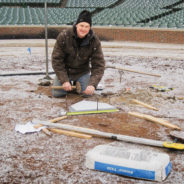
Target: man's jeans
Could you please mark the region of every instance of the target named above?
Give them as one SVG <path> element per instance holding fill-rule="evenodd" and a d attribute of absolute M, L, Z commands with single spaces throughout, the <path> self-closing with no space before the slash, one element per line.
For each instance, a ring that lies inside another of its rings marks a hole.
<path fill-rule="evenodd" d="M 73 82 L 77 82 L 78 81 L 80 83 L 81 87 L 81 92 L 85 91 L 85 90 L 88 85 L 90 78 L 90 74 L 88 73 L 84 75 L 80 77 L 80 78 Z M 55 97 L 61 97 L 66 95 L 67 93 L 67 91 L 61 89 L 57 90 L 58 89 L 52 89 L 52 95 Z M 55 76 L 53 84 L 53 86 L 62 86 L 61 82 L 58 80 L 57 76 Z M 73 80 L 69 79 L 71 83 L 71 81 Z"/>

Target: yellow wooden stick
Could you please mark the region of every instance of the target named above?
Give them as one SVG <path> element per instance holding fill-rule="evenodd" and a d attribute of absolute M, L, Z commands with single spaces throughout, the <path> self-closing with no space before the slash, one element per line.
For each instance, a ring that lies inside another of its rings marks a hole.
<path fill-rule="evenodd" d="M 92 137 L 93 136 L 81 133 L 78 133 L 70 131 L 64 130 L 53 128 L 49 128 L 50 131 L 56 133 L 65 135 L 70 136 L 79 137 L 77 138 L 91 139 Z"/>
<path fill-rule="evenodd" d="M 90 135 L 85 134 L 81 133 L 78 133 L 70 131 L 64 130 L 53 128 L 48 128 L 50 129 L 45 128 L 41 130 L 43 131 L 43 132 L 48 135 L 50 135 L 49 133 L 51 132 L 49 131 L 56 133 L 70 136 L 74 136 L 76 137 L 88 139 L 92 138 L 92 136 Z M 60 120 L 66 119 L 67 117 L 68 116 L 63 116 L 61 117 L 60 117 L 49 120 L 50 122 L 54 123 Z M 38 124 L 34 126 L 34 128 L 38 128 L 43 126 L 42 124 Z"/>
<path fill-rule="evenodd" d="M 137 73 L 147 75 L 158 77 L 162 77 L 160 76 L 162 75 L 158 74 L 147 73 L 145 72 L 137 71 L 130 69 L 121 68 L 112 66 L 106 66 L 106 68 L 112 68 L 120 70 L 124 70 L 125 71 Z"/>
<path fill-rule="evenodd" d="M 60 116 L 62 117 L 55 118 L 50 120 L 50 122 L 54 123 L 55 122 L 59 121 L 60 120 L 66 119 L 68 117 L 66 116 Z M 50 131 L 46 128 L 44 128 L 43 127 L 42 132 L 49 136 L 51 136 L 51 135 Z M 35 128 L 39 128 L 43 126 L 42 124 L 38 124 L 33 127 Z"/>
<path fill-rule="evenodd" d="M 49 120 L 50 122 L 55 123 L 56 122 L 67 118 L 67 116 L 63 116 Z"/>
<path fill-rule="evenodd" d="M 44 133 L 49 136 L 51 136 L 51 135 L 50 131 L 46 128 L 44 128 L 42 129 L 43 133 Z M 38 124 L 33 127 L 35 128 L 39 128 L 43 126 L 42 124 Z"/>
<path fill-rule="evenodd" d="M 171 124 L 169 121 L 159 118 L 153 117 L 153 116 L 140 113 L 136 112 L 128 112 L 128 114 L 133 116 L 136 117 L 143 119 L 144 119 L 157 123 L 170 128 L 180 130 L 182 129 L 176 125 Z"/>
<path fill-rule="evenodd" d="M 92 136 L 90 135 L 79 133 L 74 132 L 70 131 L 63 130 L 54 128 L 49 128 L 49 130 L 55 133 L 66 135 L 71 136 L 75 136 L 76 137 L 88 139 L 92 138 Z M 67 118 L 67 116 L 64 116 L 60 117 L 49 120 L 50 122 L 55 123 L 56 122 Z"/>
<path fill-rule="evenodd" d="M 143 102 L 139 101 L 135 99 L 133 99 L 132 102 L 136 103 L 145 107 L 153 110 L 158 111 L 158 109 L 150 105 Z"/>

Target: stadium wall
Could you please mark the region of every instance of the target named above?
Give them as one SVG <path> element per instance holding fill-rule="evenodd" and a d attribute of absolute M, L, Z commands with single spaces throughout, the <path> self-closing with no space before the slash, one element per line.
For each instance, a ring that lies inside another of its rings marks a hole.
<path fill-rule="evenodd" d="M 170 29 L 142 28 L 138 28 L 112 27 L 98 26 L 94 26 L 93 29 L 99 37 L 102 40 L 111 41 L 115 40 L 118 41 L 128 41 L 147 42 L 164 43 L 183 44 L 184 42 L 184 30 L 180 29 Z M 44 30 L 44 26 L 1 26 L 0 29 L 0 39 L 25 39 L 44 38 L 45 32 Z M 64 29 L 65 29 L 71 26 L 49 26 L 48 29 L 48 38 L 56 38 L 59 32 L 60 32 Z"/>

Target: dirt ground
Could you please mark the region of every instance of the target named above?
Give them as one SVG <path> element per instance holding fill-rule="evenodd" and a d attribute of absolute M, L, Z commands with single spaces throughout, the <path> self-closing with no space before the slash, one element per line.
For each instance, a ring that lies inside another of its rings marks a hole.
<path fill-rule="evenodd" d="M 84 99 L 80 95 L 70 93 L 67 98 L 53 98 L 51 94 L 51 86 L 39 86 L 39 79 L 44 79 L 44 75 L 10 75 L 15 74 L 29 72 L 44 72 L 46 67 L 45 62 L 45 55 L 44 40 L 0 40 L 0 136 L 0 183 L 51 183 L 55 184 L 64 183 L 71 184 L 78 183 L 83 184 L 87 183 L 96 184 L 152 183 L 154 182 L 120 176 L 113 174 L 96 171 L 86 168 L 85 164 L 85 156 L 88 151 L 98 145 L 103 144 L 108 144 L 130 148 L 137 148 L 165 153 L 169 154 L 172 165 L 172 171 L 163 183 L 183 183 L 184 173 L 184 162 L 183 151 L 136 144 L 95 137 L 91 139 L 85 139 L 62 135 L 54 133 L 49 137 L 42 132 L 23 134 L 15 131 L 16 124 L 24 124 L 33 119 L 48 120 L 61 116 L 63 111 L 68 111 L 69 106 Z M 108 67 L 100 84 L 104 87 L 102 91 L 96 91 L 95 95 L 85 100 L 99 101 L 108 103 L 118 108 L 119 112 L 86 115 L 70 116 L 66 119 L 61 121 L 63 123 L 96 129 L 101 131 L 165 141 L 175 141 L 169 134 L 173 130 L 161 125 L 131 116 L 126 113 L 133 111 L 147 114 L 164 119 L 184 129 L 184 45 L 160 44 L 125 42 L 102 42 L 106 65 L 109 65 L 148 73 L 162 75 L 159 77 L 124 71 L 122 72 Z M 136 99 L 160 109 L 157 111 L 151 110 L 132 102 L 132 99 Z M 50 58 L 55 40 L 49 40 L 49 71 L 52 71 Z M 151 88 L 154 84 L 164 86 L 165 89 L 174 88 L 171 90 L 162 92 Z M 54 78 L 54 74 L 49 76 Z"/>

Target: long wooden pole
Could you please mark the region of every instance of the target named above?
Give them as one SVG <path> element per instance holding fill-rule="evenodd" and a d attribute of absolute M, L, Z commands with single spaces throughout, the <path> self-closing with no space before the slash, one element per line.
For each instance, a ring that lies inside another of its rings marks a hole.
<path fill-rule="evenodd" d="M 160 124 L 169 128 L 175 129 L 177 130 L 181 130 L 181 128 L 176 125 L 174 125 L 168 121 L 163 119 L 154 117 L 150 115 L 140 113 L 136 112 L 128 112 L 128 114 L 133 116 L 136 117 L 147 120 Z"/>
<path fill-rule="evenodd" d="M 67 118 L 67 116 L 63 116 L 49 120 L 50 122 L 55 123 L 56 122 Z"/>
<path fill-rule="evenodd" d="M 137 73 L 146 75 L 158 77 L 160 77 L 162 76 L 158 74 L 154 74 L 143 72 L 137 71 L 130 69 L 121 68 L 112 66 L 106 66 L 106 68 L 111 68 L 120 70 L 124 70 L 125 71 Z"/>
<path fill-rule="evenodd" d="M 78 137 L 79 138 L 90 139 L 93 137 L 90 135 L 86 135 L 88 134 L 74 132 L 60 129 L 56 128 L 50 128 L 47 130 L 49 130 L 54 133 L 65 135 L 70 136 Z"/>
<path fill-rule="evenodd" d="M 132 99 L 132 103 L 133 102 L 137 104 L 141 105 L 152 110 L 158 111 L 158 109 L 150 105 L 135 99 Z"/>

